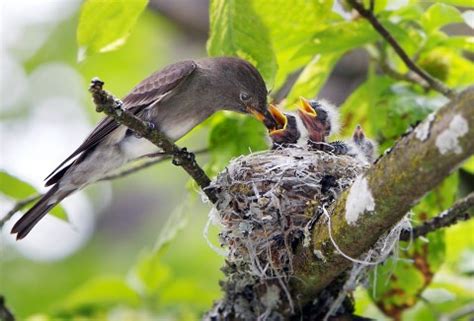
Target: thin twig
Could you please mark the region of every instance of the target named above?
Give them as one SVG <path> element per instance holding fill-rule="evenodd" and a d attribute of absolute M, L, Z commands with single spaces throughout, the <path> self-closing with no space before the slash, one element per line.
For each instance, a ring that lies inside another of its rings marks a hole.
<path fill-rule="evenodd" d="M 43 195 L 41 194 L 36 194 L 20 200 L 16 202 L 12 209 L 0 220 L 0 230 L 4 225 L 14 214 L 38 199 Z"/>
<path fill-rule="evenodd" d="M 473 214 L 468 212 L 468 210 L 474 207 L 474 191 L 467 196 L 459 200 L 449 209 L 444 211 L 437 216 L 419 226 L 414 228 L 411 232 L 407 230 L 403 231 L 400 236 L 400 240 L 407 241 L 411 238 L 415 239 L 419 237 L 424 236 L 431 232 L 436 231 L 442 228 L 448 227 L 456 223 L 461 220 L 467 220 L 473 217 Z"/>
<path fill-rule="evenodd" d="M 404 74 L 399 72 L 392 66 L 388 60 L 386 52 L 382 46 L 377 46 L 379 50 L 379 57 L 373 57 L 379 64 L 380 68 L 384 73 L 395 80 L 404 81 L 416 84 L 420 86 L 425 90 L 429 90 L 430 88 L 429 84 L 422 78 L 417 74 L 410 70 Z"/>
<path fill-rule="evenodd" d="M 114 174 L 108 175 L 100 179 L 99 181 L 108 181 L 127 176 L 138 171 L 149 167 L 164 161 L 167 160 L 172 159 L 172 156 L 162 152 L 163 156 L 160 156 L 154 157 L 140 164 L 124 170 Z M 205 149 L 198 150 L 194 152 L 191 152 L 192 154 L 197 155 L 206 153 L 210 150 L 207 148 L 203 148 Z"/>
<path fill-rule="evenodd" d="M 451 89 L 419 67 L 411 60 L 407 54 L 401 47 L 395 39 L 390 33 L 380 22 L 376 17 L 372 11 L 365 9 L 363 5 L 356 0 L 347 0 L 350 5 L 363 17 L 367 19 L 378 33 L 389 43 L 408 68 L 417 74 L 429 84 L 430 88 L 439 92 L 449 98 L 453 98 L 455 94 Z"/>
<path fill-rule="evenodd" d="M 96 78 L 92 80 L 89 90 L 92 94 L 95 105 L 98 112 L 103 112 L 119 123 L 129 128 L 142 137 L 150 141 L 166 153 L 173 156 L 173 163 L 182 167 L 196 182 L 207 196 L 212 203 L 217 202 L 217 197 L 215 191 L 209 188 L 210 180 L 204 171 L 197 163 L 192 155 L 184 149 L 180 149 L 179 147 L 169 140 L 169 138 L 158 129 L 153 127 L 149 124 L 131 113 L 122 107 L 122 102 L 103 89 L 104 82 Z"/>

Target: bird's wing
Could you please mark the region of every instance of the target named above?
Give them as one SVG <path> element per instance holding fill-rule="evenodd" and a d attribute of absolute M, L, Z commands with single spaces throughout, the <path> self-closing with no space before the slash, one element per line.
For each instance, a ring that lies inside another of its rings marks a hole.
<path fill-rule="evenodd" d="M 144 109 L 159 100 L 180 84 L 196 69 L 196 65 L 194 61 L 189 60 L 172 64 L 153 74 L 138 84 L 123 100 L 124 106 L 127 110 L 136 115 Z M 69 161 L 78 155 L 93 148 L 120 125 L 111 117 L 109 116 L 102 120 L 80 146 L 69 156 L 53 171 L 46 177 L 46 180 L 56 173 Z M 54 182 L 48 181 L 47 186 L 56 183 L 63 175 L 55 175 Z"/>

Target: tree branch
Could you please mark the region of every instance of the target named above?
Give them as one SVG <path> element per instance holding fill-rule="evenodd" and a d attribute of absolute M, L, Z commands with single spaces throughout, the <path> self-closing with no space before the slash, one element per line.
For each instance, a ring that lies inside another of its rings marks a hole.
<path fill-rule="evenodd" d="M 441 93 L 447 97 L 453 98 L 455 93 L 449 88 L 440 81 L 429 74 L 425 71 L 419 67 L 411 60 L 407 54 L 401 47 L 395 39 L 390 33 L 380 22 L 376 17 L 373 12 L 373 11 L 365 9 L 363 5 L 356 0 L 346 0 L 360 15 L 368 20 L 376 31 L 389 43 L 408 68 L 425 80 L 432 89 Z"/>
<path fill-rule="evenodd" d="M 463 161 L 474 153 L 474 111 L 474 87 L 470 87 L 457 96 L 434 115 L 429 117 L 410 133 L 400 139 L 391 151 L 387 153 L 362 176 L 358 178 L 362 183 L 358 186 L 367 186 L 367 190 L 359 191 L 348 190 L 341 195 L 330 210 L 331 214 L 331 233 L 329 233 L 327 222 L 318 222 L 311 232 L 313 248 L 301 248 L 294 258 L 295 276 L 295 286 L 297 293 L 301 293 L 304 298 L 311 299 L 351 265 L 350 261 L 338 253 L 332 243 L 334 241 L 345 254 L 353 258 L 357 258 L 370 249 L 380 237 L 399 221 L 422 196 L 437 185 Z M 346 204 L 350 194 L 361 202 L 362 210 L 355 210 Z M 320 253 L 324 260 L 315 259 L 314 253 Z"/>
<path fill-rule="evenodd" d="M 400 240 L 407 241 L 411 238 L 415 238 L 426 235 L 431 232 L 438 230 L 442 228 L 448 227 L 456 223 L 461 220 L 467 220 L 472 217 L 473 217 L 474 213 L 469 213 L 468 210 L 474 207 L 474 191 L 467 196 L 459 200 L 449 209 L 443 212 L 437 216 L 425 222 L 419 226 L 414 228 L 411 232 L 406 230 L 402 232 L 400 236 Z"/>
<path fill-rule="evenodd" d="M 427 82 L 417 74 L 410 70 L 404 74 L 399 72 L 392 66 L 388 60 L 386 52 L 382 46 L 377 46 L 379 50 L 379 57 L 372 57 L 379 65 L 381 70 L 387 75 L 395 80 L 404 81 L 416 84 L 422 87 L 423 89 L 428 90 L 431 88 Z"/>
<path fill-rule="evenodd" d="M 122 102 L 104 90 L 103 89 L 103 82 L 96 78 L 92 80 L 90 88 L 96 108 L 97 112 L 103 112 L 109 116 L 114 118 L 117 122 L 129 128 L 142 137 L 150 141 L 166 153 L 173 156 L 173 163 L 182 167 L 194 180 L 200 187 L 212 203 L 215 203 L 217 199 L 215 192 L 209 188 L 210 180 L 202 168 L 198 165 L 193 156 L 184 149 L 181 149 L 167 138 L 159 129 L 154 128 L 144 121 L 134 115 L 127 110 L 122 108 Z"/>

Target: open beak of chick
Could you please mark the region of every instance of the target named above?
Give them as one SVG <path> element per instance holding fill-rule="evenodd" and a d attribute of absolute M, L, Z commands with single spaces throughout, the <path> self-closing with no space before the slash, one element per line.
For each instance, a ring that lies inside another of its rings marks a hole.
<path fill-rule="evenodd" d="M 311 104 L 306 98 L 300 97 L 300 104 L 298 108 L 298 112 L 299 116 L 302 121 L 308 132 L 309 139 L 314 142 L 324 142 L 325 138 L 328 134 L 327 124 L 325 122 L 320 116 L 315 108 Z"/>
<path fill-rule="evenodd" d="M 296 123 L 296 118 L 292 115 L 283 113 L 274 105 L 270 104 L 269 110 L 275 120 L 277 124 L 276 127 L 269 129 L 269 135 L 274 145 L 285 145 L 296 144 L 300 136 Z"/>

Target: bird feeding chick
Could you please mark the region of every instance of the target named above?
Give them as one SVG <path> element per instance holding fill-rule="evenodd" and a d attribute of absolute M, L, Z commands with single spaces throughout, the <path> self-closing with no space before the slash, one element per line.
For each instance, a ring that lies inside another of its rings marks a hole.
<path fill-rule="evenodd" d="M 150 128 L 157 128 L 172 141 L 178 140 L 217 111 L 226 110 L 253 115 L 267 126 L 274 126 L 274 121 L 267 108 L 267 91 L 265 83 L 258 70 L 246 60 L 230 57 L 217 57 L 178 62 L 154 73 L 140 83 L 126 96 L 122 100 L 118 107 L 125 109 L 150 125 Z M 130 131 L 127 127 L 116 122 L 112 117 L 108 116 L 102 120 L 86 139 L 46 178 L 46 186 L 52 186 L 14 225 L 11 232 L 19 239 L 23 239 L 47 213 L 69 195 L 99 180 L 133 160 L 160 151 L 154 144 Z M 99 82 L 94 80 L 92 85 L 96 86 Z"/>

